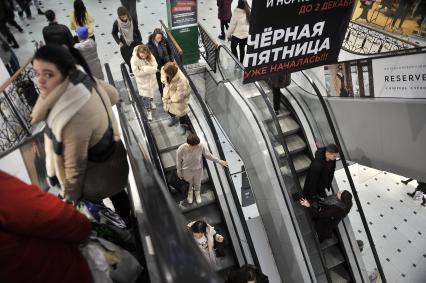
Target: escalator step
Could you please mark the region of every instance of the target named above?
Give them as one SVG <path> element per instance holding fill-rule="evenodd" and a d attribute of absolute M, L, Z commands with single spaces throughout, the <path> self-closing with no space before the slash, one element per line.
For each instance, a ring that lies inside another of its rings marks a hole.
<path fill-rule="evenodd" d="M 331 269 L 332 268 L 344 262 L 345 260 L 343 255 L 339 249 L 336 245 L 334 245 L 325 250 L 324 251 L 324 255 L 326 262 L 327 268 Z"/>
<path fill-rule="evenodd" d="M 188 204 L 186 200 L 186 199 L 180 202 L 178 206 L 182 211 L 184 213 L 197 209 L 201 207 L 206 206 L 215 202 L 216 200 L 215 196 L 213 191 L 210 190 L 205 192 L 203 190 L 201 194 L 202 202 L 201 204 L 197 204 L 194 198 L 194 202 L 192 204 Z"/>
<path fill-rule="evenodd" d="M 185 216 L 188 221 L 188 222 L 202 220 L 211 225 L 214 226 L 222 222 L 222 220 L 219 207 L 214 203 L 212 203 L 212 204 L 204 206 L 200 208 L 185 213 Z"/>
<path fill-rule="evenodd" d="M 333 237 L 326 240 L 321 243 L 321 249 L 324 250 L 325 250 L 337 244 L 338 242 L 337 238 L 334 235 Z"/>
<path fill-rule="evenodd" d="M 176 148 L 182 144 L 186 142 L 186 137 L 184 134 L 183 136 L 178 134 L 174 128 L 168 127 L 169 119 L 164 119 L 162 120 L 158 120 L 150 123 L 150 127 L 153 134 L 156 140 L 157 146 L 160 152 L 166 151 L 169 149 Z"/>
<path fill-rule="evenodd" d="M 162 161 L 164 169 L 165 172 L 173 170 L 177 169 L 176 168 L 176 149 L 166 152 L 160 154 L 160 158 Z"/>
<path fill-rule="evenodd" d="M 286 138 L 287 145 L 289 150 L 291 154 L 302 151 L 306 148 L 306 144 L 304 141 L 299 135 L 295 134 L 290 136 Z M 280 157 L 284 157 L 285 155 L 284 147 L 280 144 L 276 146 L 275 145 L 275 150 Z"/>
<path fill-rule="evenodd" d="M 344 283 L 351 282 L 351 277 L 350 275 L 343 265 L 338 265 L 330 270 L 330 276 L 332 280 L 333 283 Z"/>
<path fill-rule="evenodd" d="M 291 135 L 297 132 L 299 132 L 298 131 L 300 127 L 298 123 L 290 116 L 283 116 L 285 117 L 280 117 L 279 122 L 282 131 L 284 135 Z M 274 136 L 278 135 L 276 128 L 273 122 L 271 121 L 270 121 L 266 124 L 269 126 L 267 126 Z"/>
<path fill-rule="evenodd" d="M 297 173 L 300 173 L 308 169 L 310 165 L 311 161 L 309 157 L 306 155 L 302 153 L 300 154 L 299 154 L 292 156 L 293 164 L 294 162 L 295 169 Z M 285 166 L 281 167 L 281 172 L 282 174 L 290 176 L 291 174 L 291 172 L 289 168 L 286 167 L 288 166 Z"/>

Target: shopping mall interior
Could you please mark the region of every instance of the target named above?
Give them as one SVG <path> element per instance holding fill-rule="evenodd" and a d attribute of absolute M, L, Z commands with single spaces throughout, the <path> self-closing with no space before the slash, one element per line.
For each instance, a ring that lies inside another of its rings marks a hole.
<path fill-rule="evenodd" d="M 3 0 L 0 15 L 0 89 L 0 282 L 154 282 L 356 282 L 423 283 L 426 276 L 426 5 L 424 0 L 329 1 L 147 0 Z M 338 47 L 335 60 L 275 75 L 258 73 L 259 78 L 248 80 L 248 63 L 252 58 L 254 25 L 269 17 L 255 9 L 260 5 L 280 9 L 280 24 L 291 27 L 292 16 L 281 11 L 285 5 L 308 5 L 297 15 L 302 23 L 315 3 L 326 13 L 345 8 L 348 16 L 339 18 L 338 32 L 329 45 Z M 115 146 L 106 158 L 95 156 L 105 138 Z M 57 39 L 65 45 L 49 44 L 47 27 L 56 28 Z M 86 22 L 82 25 L 76 16 L 84 2 Z M 119 152 L 124 151 L 124 160 L 113 160 Z M 120 191 L 104 192 L 120 183 Z M 88 44 L 94 53 L 83 53 Z M 317 191 L 312 196 L 307 191 L 315 187 Z M 52 87 L 57 77 L 64 79 Z"/>

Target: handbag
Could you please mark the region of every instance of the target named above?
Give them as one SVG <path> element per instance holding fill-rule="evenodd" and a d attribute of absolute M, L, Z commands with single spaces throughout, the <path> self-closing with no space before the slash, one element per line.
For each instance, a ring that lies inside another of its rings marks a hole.
<path fill-rule="evenodd" d="M 189 188 L 189 183 L 183 179 L 179 178 L 176 171 L 173 171 L 168 181 L 169 186 L 173 187 L 176 191 L 178 191 L 184 195 L 186 196 L 188 192 Z"/>

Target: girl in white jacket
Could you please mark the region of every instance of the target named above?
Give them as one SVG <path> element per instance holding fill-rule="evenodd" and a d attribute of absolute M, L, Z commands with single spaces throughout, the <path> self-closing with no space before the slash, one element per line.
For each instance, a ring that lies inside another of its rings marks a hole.
<path fill-rule="evenodd" d="M 157 82 L 156 78 L 157 68 L 157 63 L 149 48 L 145 45 L 141 44 L 134 48 L 133 53 L 131 60 L 131 67 L 133 71 L 138 88 L 138 92 L 141 97 L 142 102 L 147 111 L 147 116 L 148 120 L 152 121 L 152 109 L 156 109 L 156 105 L 153 101 L 154 96 L 154 92 L 156 88 Z"/>
<path fill-rule="evenodd" d="M 234 11 L 227 34 L 226 33 L 227 38 L 231 40 L 231 50 L 234 56 L 239 59 L 242 64 L 245 56 L 245 48 L 247 43 L 247 39 L 249 34 L 249 26 L 250 18 L 251 14 L 250 7 L 246 0 L 239 0 L 237 7 Z M 237 46 L 239 47 L 239 55 L 238 57 Z"/>

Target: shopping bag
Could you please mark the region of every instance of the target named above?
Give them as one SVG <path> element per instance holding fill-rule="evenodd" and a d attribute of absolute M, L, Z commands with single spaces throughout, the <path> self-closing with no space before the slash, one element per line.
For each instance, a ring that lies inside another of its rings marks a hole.
<path fill-rule="evenodd" d="M 118 214 L 109 208 L 102 204 L 94 203 L 87 200 L 83 200 L 78 203 L 77 208 L 81 213 L 85 214 L 88 219 L 94 222 L 111 225 L 121 229 L 125 229 L 127 227 L 126 224 Z"/>
<path fill-rule="evenodd" d="M 106 240 L 99 237 L 91 236 L 88 242 L 80 248 L 82 254 L 86 259 L 92 274 L 92 276 L 94 283 L 134 283 L 142 272 L 143 268 L 134 256 L 124 249 Z"/>
<path fill-rule="evenodd" d="M 175 190 L 183 194 L 183 195 L 187 195 L 189 188 L 189 183 L 183 179 L 179 178 L 176 171 L 174 171 L 171 175 L 169 179 L 169 186 L 173 187 Z"/>

